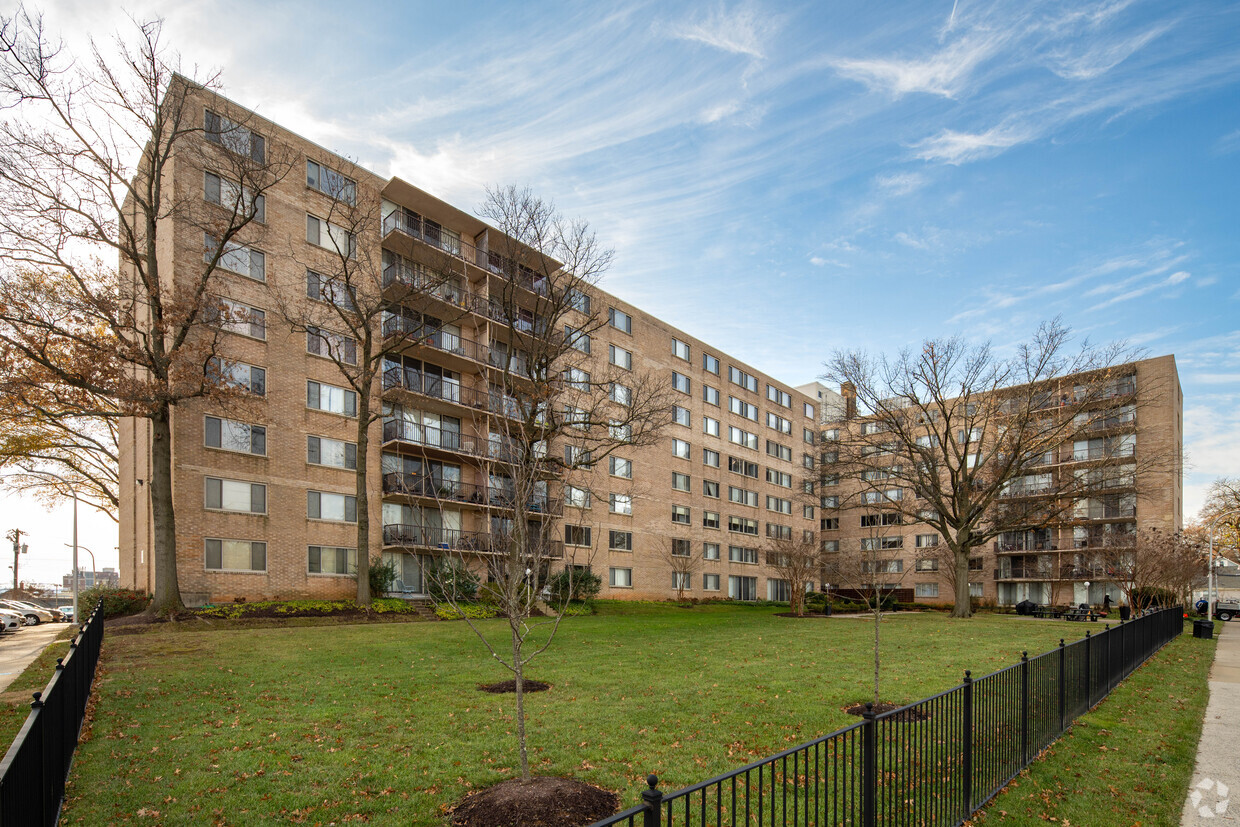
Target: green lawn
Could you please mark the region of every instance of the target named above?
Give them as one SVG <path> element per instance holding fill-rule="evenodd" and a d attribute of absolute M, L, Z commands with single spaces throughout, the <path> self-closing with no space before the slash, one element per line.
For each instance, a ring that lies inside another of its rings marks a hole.
<path fill-rule="evenodd" d="M 0 746 L 0 754 L 7 749 L 29 715 L 33 691 L 42 692 L 53 675 L 57 658 L 67 657 L 71 638 L 78 632 L 78 627 L 68 623 L 62 631 L 9 686 L 4 692 L 0 692 Z"/>
<path fill-rule="evenodd" d="M 1151 827 L 1173 827 L 1180 824 L 1181 810 L 1193 770 L 1207 700 L 1207 678 L 1216 643 L 1183 635 L 1138 670 L 1093 711 L 1084 716 L 988 806 L 983 816 L 974 819 L 977 825 L 1107 825 Z"/>
<path fill-rule="evenodd" d="M 95 721 L 77 753 L 63 823 L 338 823 L 352 819 L 384 824 L 443 824 L 442 809 L 469 791 L 513 776 L 516 762 L 512 697 L 480 693 L 475 686 L 509 677 L 485 653 L 466 625 L 459 622 L 199 631 L 180 626 L 157 626 L 141 634 L 106 637 Z M 778 609 L 720 604 L 684 609 L 671 605 L 604 603 L 598 616 L 565 620 L 557 639 L 531 671 L 554 688 L 527 698 L 532 763 L 539 774 L 573 775 L 621 793 L 625 807 L 635 803 L 646 773 L 656 772 L 670 791 L 856 721 L 841 708 L 868 696 L 872 624 L 854 619 L 794 620 L 773 616 Z M 1022 648 L 1037 653 L 1084 633 L 1085 625 L 992 615 L 959 622 L 934 613 L 898 615 L 884 621 L 884 700 L 910 701 L 957 684 L 966 667 L 978 676 L 1016 661 Z M 500 620 L 484 626 L 500 642 L 507 628 Z"/>

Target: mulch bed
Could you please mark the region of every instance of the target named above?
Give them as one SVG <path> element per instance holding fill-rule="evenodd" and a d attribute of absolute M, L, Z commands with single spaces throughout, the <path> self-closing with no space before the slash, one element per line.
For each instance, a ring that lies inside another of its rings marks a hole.
<path fill-rule="evenodd" d="M 826 618 L 831 616 L 824 613 L 815 613 L 807 612 L 802 615 L 797 615 L 792 612 L 781 612 L 776 614 L 776 616 L 790 618 Z"/>
<path fill-rule="evenodd" d="M 483 685 L 479 685 L 478 690 L 494 694 L 516 693 L 516 682 L 514 678 L 497 683 Z M 523 684 L 524 692 L 538 692 L 545 691 L 551 688 L 550 684 L 540 681 L 529 679 L 524 679 Z"/>
<path fill-rule="evenodd" d="M 512 779 L 467 796 L 452 809 L 451 823 L 457 827 L 579 827 L 601 819 L 617 811 L 619 798 L 616 794 L 572 778 L 538 776 L 525 783 L 519 779 Z"/>
<path fill-rule="evenodd" d="M 909 723 L 928 720 L 930 716 L 923 708 L 912 708 L 890 717 L 899 722 Z M 880 714 L 901 708 L 904 705 L 888 702 L 881 702 L 874 705 L 873 710 L 875 714 Z M 860 716 L 865 712 L 865 702 L 851 705 L 844 708 L 845 713 Z"/>

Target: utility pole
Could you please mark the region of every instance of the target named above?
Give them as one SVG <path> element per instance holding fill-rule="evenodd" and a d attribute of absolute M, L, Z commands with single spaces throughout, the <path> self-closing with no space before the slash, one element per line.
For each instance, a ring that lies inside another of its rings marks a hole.
<path fill-rule="evenodd" d="M 13 577 L 13 589 L 17 590 L 19 582 L 19 574 L 18 570 L 20 554 L 28 552 L 28 544 L 21 544 L 21 536 L 26 533 L 20 529 L 15 528 L 6 533 L 6 537 L 11 540 L 14 554 Z"/>

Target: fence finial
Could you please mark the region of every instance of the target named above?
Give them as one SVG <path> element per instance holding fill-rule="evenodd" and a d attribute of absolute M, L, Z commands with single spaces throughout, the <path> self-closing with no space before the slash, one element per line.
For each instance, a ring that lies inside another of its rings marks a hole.
<path fill-rule="evenodd" d="M 648 775 L 646 780 L 648 785 L 650 789 L 657 789 L 658 779 L 657 775 L 653 774 Z"/>
<path fill-rule="evenodd" d="M 1065 640 L 1062 638 L 1061 638 L 1059 643 L 1060 647 L 1064 647 L 1065 645 Z"/>
<path fill-rule="evenodd" d="M 58 671 L 62 671 L 64 669 L 63 662 L 63 658 L 57 658 L 56 665 L 55 669 Z"/>
<path fill-rule="evenodd" d="M 1023 661 L 1027 661 L 1028 659 L 1028 655 L 1027 650 L 1023 650 L 1022 653 L 1021 660 Z"/>
<path fill-rule="evenodd" d="M 33 700 L 30 706 L 35 709 L 40 708 L 44 705 L 41 700 L 42 692 L 38 691 L 33 693 Z"/>
<path fill-rule="evenodd" d="M 972 682 L 971 674 L 971 670 L 966 669 L 964 673 L 964 680 L 967 684 L 967 682 Z"/>

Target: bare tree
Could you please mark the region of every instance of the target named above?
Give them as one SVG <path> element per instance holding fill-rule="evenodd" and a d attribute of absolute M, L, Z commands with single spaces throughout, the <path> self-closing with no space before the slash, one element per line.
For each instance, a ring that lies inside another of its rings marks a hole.
<path fill-rule="evenodd" d="M 1105 579 L 1119 589 L 1126 603 L 1138 614 L 1145 612 L 1164 594 L 1187 601 L 1194 586 L 1200 583 L 1207 573 L 1207 562 L 1200 545 L 1183 534 L 1163 531 L 1157 528 L 1147 528 L 1125 535 L 1117 535 L 1101 548 L 1098 556 L 1105 571 Z"/>
<path fill-rule="evenodd" d="M 670 396 L 665 384 L 646 374 L 601 365 L 590 357 L 591 337 L 608 322 L 593 298 L 593 288 L 612 262 L 613 252 L 602 247 L 585 222 L 565 220 L 551 204 L 520 188 L 490 189 L 480 214 L 498 231 L 487 231 L 487 249 L 476 251 L 480 262 L 491 271 L 484 310 L 495 323 L 490 359 L 486 455 L 491 467 L 488 491 L 499 493 L 506 507 L 504 515 L 492 517 L 489 534 L 474 543 L 463 543 L 447 551 L 467 566 L 485 566 L 491 581 L 488 586 L 509 626 L 509 647 L 504 653 L 466 616 L 481 642 L 515 677 L 517 730 L 522 779 L 529 779 L 524 702 L 525 667 L 552 643 L 563 614 L 553 609 L 550 617 L 541 617 L 538 596 L 555 566 L 571 568 L 578 560 L 564 549 L 589 546 L 587 510 L 595 494 L 591 489 L 592 469 L 620 450 L 654 444 L 671 418 Z M 549 512 L 562 510 L 568 544 L 553 539 Z M 556 504 L 551 486 L 562 486 L 563 500 Z"/>
<path fill-rule="evenodd" d="M 805 593 L 822 576 L 828 559 L 816 532 L 806 530 L 800 536 L 789 534 L 782 537 L 768 539 L 766 543 L 766 563 L 778 573 L 780 578 L 788 582 L 790 587 L 790 610 L 798 616 L 803 616 L 805 608 Z"/>
<path fill-rule="evenodd" d="M 952 595 L 958 597 L 960 591 L 957 586 L 957 579 L 960 573 L 955 563 L 955 552 L 944 544 L 940 543 L 920 551 L 926 558 L 934 561 L 934 570 L 940 573 Z M 966 575 L 970 584 L 983 582 L 988 560 L 993 561 L 993 555 L 988 555 L 984 546 L 973 550 L 974 554 L 970 558 Z M 1051 574 L 1048 569 L 1047 576 Z"/>
<path fill-rule="evenodd" d="M 1228 477 L 1221 477 L 1212 482 L 1207 492 L 1206 500 L 1197 517 L 1197 523 L 1205 528 L 1207 541 L 1209 528 L 1213 525 L 1215 553 L 1240 563 L 1240 478 Z"/>
<path fill-rule="evenodd" d="M 689 539 L 663 537 L 659 539 L 660 544 L 658 557 L 672 572 L 673 586 L 676 590 L 677 600 L 682 600 L 686 590 L 691 588 L 692 577 L 702 569 L 702 557 L 693 550 L 693 544 Z"/>
<path fill-rule="evenodd" d="M 6 206 L 0 214 L 0 338 L 6 357 L 43 372 L 59 386 L 81 391 L 90 402 L 81 413 L 94 417 L 94 399 L 111 400 L 116 415 L 143 418 L 150 426 L 152 468 L 149 486 L 154 533 L 155 593 L 150 610 L 164 613 L 182 608 L 176 569 L 176 531 L 171 478 L 171 421 L 173 409 L 184 401 L 228 391 L 207 369 L 218 354 L 219 330 L 208 325 L 240 322 L 219 270 L 235 267 L 244 242 L 258 236 L 264 194 L 286 174 L 288 165 L 239 114 L 204 116 L 200 90 L 216 85 L 214 76 L 201 86 L 182 77 L 162 46 L 160 22 L 139 23 L 132 45 L 118 38 L 109 54 L 93 44 L 88 58 L 75 62 L 45 33 L 41 18 L 22 9 L 0 21 L 0 103 L 11 116 L 0 124 L 0 194 Z M 203 251 L 179 259 L 175 281 L 165 243 L 174 223 L 202 231 Z M 214 176 L 203 189 L 177 187 L 173 176 L 182 160 Z M 120 260 L 120 271 L 100 263 L 113 255 Z"/>
<path fill-rule="evenodd" d="M 1162 390 L 1147 382 L 1137 390 L 1131 351 L 1121 345 L 1074 347 L 1069 329 L 1054 321 L 1042 325 L 1011 357 L 1001 357 L 988 344 L 968 346 L 961 337 L 928 341 L 916 352 L 906 350 L 891 358 L 856 352 L 837 352 L 827 365 L 825 378 L 840 382 L 860 417 L 841 424 L 836 459 L 822 470 L 843 475 L 863 502 L 885 502 L 904 516 L 906 524 L 920 523 L 936 530 L 952 553 L 956 590 L 953 616 L 969 617 L 968 564 L 976 549 L 1005 533 L 1027 531 L 1052 525 L 1083 503 L 1107 511 L 1134 511 L 1133 479 L 1142 472 L 1167 469 L 1174 459 L 1145 449 L 1136 453 L 1133 429 L 1138 409 L 1154 402 Z"/>

